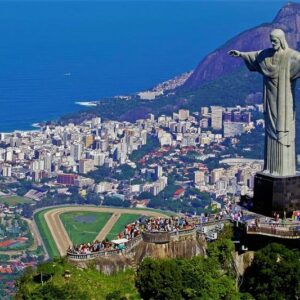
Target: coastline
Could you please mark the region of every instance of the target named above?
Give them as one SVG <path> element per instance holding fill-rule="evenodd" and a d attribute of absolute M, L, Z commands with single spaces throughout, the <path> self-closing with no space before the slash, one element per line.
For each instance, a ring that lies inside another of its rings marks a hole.
<path fill-rule="evenodd" d="M 97 105 L 96 101 L 76 101 L 75 104 L 82 106 L 93 107 L 97 106 Z"/>
<path fill-rule="evenodd" d="M 134 99 L 140 101 L 145 101 L 153 102 L 157 101 L 156 97 L 151 97 L 150 100 L 147 96 L 144 100 L 144 98 L 140 96 L 144 94 L 149 96 L 149 94 L 159 96 L 166 95 L 171 92 L 172 92 L 177 88 L 183 85 L 192 73 L 194 71 L 187 71 L 189 72 L 184 72 L 170 79 L 163 82 L 159 83 L 150 89 L 136 92 L 130 95 L 117 95 L 110 98 L 104 98 L 100 100 L 80 101 L 73 102 L 78 105 L 83 107 L 90 108 L 96 107 L 100 104 L 102 100 L 117 99 L 126 102 L 130 101 Z M 37 122 L 31 124 L 32 129 L 18 129 L 6 131 L 0 131 L 1 134 L 12 134 L 16 132 L 38 132 L 46 123 L 51 122 L 55 123 L 68 114 L 63 114 L 58 118 L 60 119 Z M 80 109 L 79 111 L 74 113 L 81 113 Z"/>

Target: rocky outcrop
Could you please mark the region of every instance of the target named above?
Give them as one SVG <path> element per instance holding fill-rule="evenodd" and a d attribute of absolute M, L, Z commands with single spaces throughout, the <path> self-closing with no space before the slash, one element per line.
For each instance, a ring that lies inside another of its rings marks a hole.
<path fill-rule="evenodd" d="M 254 258 L 255 251 L 248 251 L 244 253 L 239 255 L 238 252 L 235 252 L 233 257 L 237 268 L 237 270 L 240 276 L 243 276 L 245 272 L 246 269 L 251 265 Z"/>
<path fill-rule="evenodd" d="M 160 258 L 191 258 L 197 255 L 205 255 L 206 247 L 206 243 L 205 239 L 195 235 L 191 235 L 189 236 L 179 237 L 176 239 L 172 238 L 168 243 L 164 243 L 160 244 L 142 241 L 135 247 L 133 256 L 136 263 L 140 263 L 145 257 Z"/>
<path fill-rule="evenodd" d="M 84 269 L 92 267 L 101 272 L 107 275 L 110 275 L 116 272 L 123 271 L 127 268 L 131 267 L 132 263 L 132 262 L 131 258 L 123 255 L 114 255 L 116 256 L 103 257 L 99 257 L 92 260 L 70 261 L 79 268 Z"/>
<path fill-rule="evenodd" d="M 233 58 L 228 56 L 227 52 L 232 49 L 236 49 L 242 51 L 251 51 L 263 49 L 270 47 L 269 36 L 272 29 L 276 28 L 280 28 L 284 30 L 286 34 L 287 41 L 290 47 L 294 49 L 298 49 L 300 40 L 300 4 L 296 3 L 288 3 L 281 9 L 275 18 L 272 23 L 263 24 L 254 28 L 248 30 L 231 39 L 225 44 L 208 55 L 202 60 L 192 74 L 185 83 L 184 88 L 188 89 L 191 88 L 197 88 L 205 83 L 216 79 L 224 75 L 232 72 L 241 67 L 243 63 L 242 60 Z"/>

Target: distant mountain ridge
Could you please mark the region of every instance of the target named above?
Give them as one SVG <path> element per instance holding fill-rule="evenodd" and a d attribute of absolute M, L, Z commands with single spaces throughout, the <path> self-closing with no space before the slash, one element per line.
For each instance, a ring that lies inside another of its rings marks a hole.
<path fill-rule="evenodd" d="M 299 49 L 300 43 L 300 4 L 290 2 L 283 6 L 280 10 L 277 15 L 271 23 L 266 23 L 245 31 L 226 42 L 226 43 L 205 57 L 199 64 L 184 85 L 184 89 L 191 89 L 199 87 L 206 83 L 214 80 L 220 77 L 233 72 L 240 68 L 243 64 L 242 60 L 230 57 L 227 52 L 232 49 L 236 49 L 242 51 L 252 51 L 264 49 L 270 47 L 270 43 L 268 37 L 273 28 L 281 28 L 286 34 L 286 38 L 290 48 Z"/>

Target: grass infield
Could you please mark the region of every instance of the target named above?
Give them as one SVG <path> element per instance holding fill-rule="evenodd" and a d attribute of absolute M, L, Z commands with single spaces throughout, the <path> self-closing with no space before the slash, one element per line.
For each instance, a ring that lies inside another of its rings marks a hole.
<path fill-rule="evenodd" d="M 96 237 L 112 215 L 112 213 L 102 212 L 75 211 L 73 212 L 66 212 L 61 214 L 60 218 L 73 244 L 78 244 L 90 242 L 94 241 Z"/>

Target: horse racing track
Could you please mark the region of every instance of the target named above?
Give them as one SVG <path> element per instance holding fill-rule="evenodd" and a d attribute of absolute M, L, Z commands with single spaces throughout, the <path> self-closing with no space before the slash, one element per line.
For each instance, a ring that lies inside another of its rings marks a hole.
<path fill-rule="evenodd" d="M 61 256 L 65 256 L 67 248 L 74 244 L 89 242 L 96 240 L 102 240 L 106 238 L 111 239 L 116 238 L 118 233 L 123 230 L 124 226 L 129 223 L 133 222 L 141 216 L 166 216 L 166 213 L 159 211 L 144 209 L 128 209 L 109 207 L 72 206 L 66 207 L 64 206 L 45 209 L 38 212 L 34 215 L 34 219 L 38 228 L 47 251 L 50 257 Z"/>

